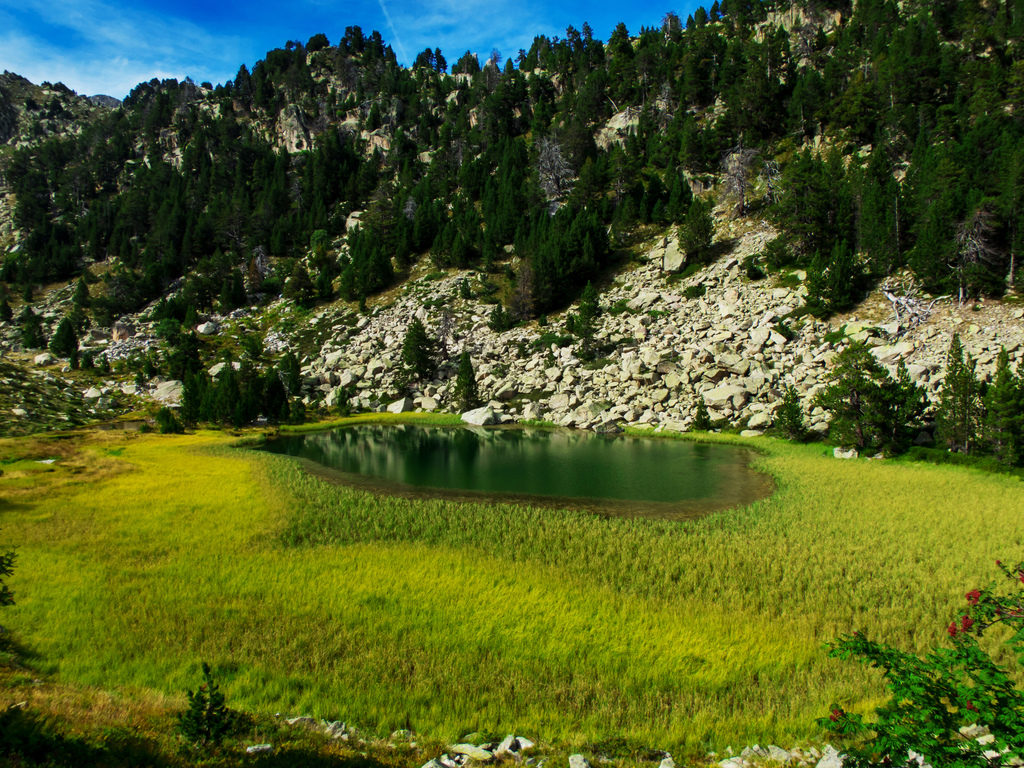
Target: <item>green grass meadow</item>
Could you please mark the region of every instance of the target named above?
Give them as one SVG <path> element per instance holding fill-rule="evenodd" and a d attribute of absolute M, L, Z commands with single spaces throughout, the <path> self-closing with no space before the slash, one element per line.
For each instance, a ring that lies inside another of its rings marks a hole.
<path fill-rule="evenodd" d="M 23 441 L 0 442 L 13 467 L 0 480 L 0 541 L 18 548 L 15 607 L 4 610 L 3 621 L 34 655 L 28 663 L 63 683 L 118 692 L 178 696 L 198 682 L 200 660 L 211 662 L 234 708 L 345 720 L 380 735 L 407 725 L 435 739 L 455 739 L 469 731 L 520 732 L 548 743 L 581 746 L 613 739 L 686 753 L 770 741 L 787 746 L 822 738 L 813 723 L 835 703 L 861 711 L 879 702 L 883 691 L 875 673 L 827 658 L 824 643 L 854 628 L 917 651 L 941 640 L 966 591 L 995 578 L 994 559 L 1014 561 L 1024 556 L 1024 483 L 968 468 L 832 458 L 823 446 L 800 446 L 764 439 L 741 441 L 762 451 L 756 465 L 776 479 L 775 495 L 751 505 L 685 523 L 593 516 L 584 512 L 376 496 L 317 480 L 288 459 L 231 447 L 232 437 L 216 433 L 176 436 L 93 433 L 75 439 L 48 472 L 33 472 Z"/>

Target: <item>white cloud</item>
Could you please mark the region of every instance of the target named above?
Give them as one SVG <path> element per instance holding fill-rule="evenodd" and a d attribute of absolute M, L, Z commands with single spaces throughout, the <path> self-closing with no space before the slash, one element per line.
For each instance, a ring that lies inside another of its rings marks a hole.
<path fill-rule="evenodd" d="M 427 6 L 415 5 L 398 10 L 393 5 L 391 9 L 396 28 L 418 52 L 426 47 L 441 47 L 451 65 L 468 49 L 478 54 L 482 61 L 488 56 L 492 48 L 496 48 L 506 57 L 514 58 L 520 47 L 528 48 L 534 36 L 542 34 L 550 36 L 564 33 L 564 29 L 555 29 L 548 23 L 549 11 L 534 7 L 528 2 L 489 2 L 485 0 L 434 0 Z"/>
<path fill-rule="evenodd" d="M 36 81 L 60 81 L 82 94 L 106 93 L 122 98 L 135 84 L 154 78 L 191 76 L 197 80 L 222 80 L 233 75 L 247 53 L 240 38 L 214 35 L 189 22 L 160 16 L 103 0 L 79 0 L 47 3 L 42 0 L 22 0 L 18 8 L 36 17 L 32 30 L 11 14 L 0 15 L 0 66 Z"/>

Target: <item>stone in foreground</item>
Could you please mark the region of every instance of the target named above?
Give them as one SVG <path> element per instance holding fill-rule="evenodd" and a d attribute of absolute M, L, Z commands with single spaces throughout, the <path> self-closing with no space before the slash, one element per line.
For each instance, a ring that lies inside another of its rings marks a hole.
<path fill-rule="evenodd" d="M 451 752 L 458 754 L 464 755 L 470 759 L 479 762 L 490 762 L 493 758 L 493 754 L 487 750 L 472 744 L 458 744 L 451 747 Z"/>

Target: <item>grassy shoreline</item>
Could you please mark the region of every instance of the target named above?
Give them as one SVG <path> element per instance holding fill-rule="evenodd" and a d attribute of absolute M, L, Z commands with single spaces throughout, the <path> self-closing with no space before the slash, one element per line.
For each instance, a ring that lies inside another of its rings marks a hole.
<path fill-rule="evenodd" d="M 5 611 L 4 621 L 34 654 L 33 668 L 63 684 L 181 699 L 202 658 L 214 664 L 230 703 L 242 709 L 344 719 L 381 735 L 406 724 L 444 741 L 474 730 L 534 734 L 548 742 L 580 746 L 611 737 L 686 754 L 759 741 L 791 744 L 821 737 L 812 722 L 834 702 L 855 710 L 875 704 L 881 689 L 870 673 L 826 659 L 821 644 L 853 628 L 918 651 L 938 640 L 966 590 L 991 579 L 991 560 L 1021 557 L 1022 481 L 958 467 L 833 460 L 822 447 L 717 437 L 759 451 L 755 465 L 776 479 L 772 497 L 688 523 L 601 518 L 566 510 L 384 498 L 311 479 L 287 459 L 230 447 L 237 437 L 219 433 L 172 436 L 90 433 L 58 441 L 1 441 L 0 455 L 28 455 L 0 480 L 0 537 L 20 550 L 13 587 L 19 604 Z M 36 458 L 61 447 L 54 465 L 35 465 Z"/>

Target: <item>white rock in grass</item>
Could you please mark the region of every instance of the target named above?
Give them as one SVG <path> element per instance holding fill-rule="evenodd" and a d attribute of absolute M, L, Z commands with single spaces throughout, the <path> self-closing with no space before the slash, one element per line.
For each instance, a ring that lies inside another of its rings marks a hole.
<path fill-rule="evenodd" d="M 508 734 L 501 742 L 494 752 L 495 756 L 500 756 L 509 753 L 513 753 L 519 751 L 518 739 L 512 734 Z"/>
<path fill-rule="evenodd" d="M 856 449 L 844 449 L 838 446 L 834 448 L 833 453 L 834 457 L 838 459 L 857 459 L 859 454 Z"/>
<path fill-rule="evenodd" d="M 570 768 L 592 768 L 588 760 L 581 754 L 574 754 L 569 756 L 568 764 Z"/>
<path fill-rule="evenodd" d="M 778 745 L 771 744 L 768 748 L 768 755 L 771 760 L 781 763 L 788 763 L 792 758 L 792 754 L 788 751 L 777 746 Z"/>
<path fill-rule="evenodd" d="M 817 763 L 816 768 L 842 768 L 843 764 L 843 757 L 832 745 L 827 745 L 821 758 Z"/>
<path fill-rule="evenodd" d="M 667 756 L 663 758 L 659 764 L 659 768 L 676 768 L 676 764 L 671 756 Z"/>
<path fill-rule="evenodd" d="M 493 758 L 493 754 L 487 750 L 472 744 L 458 744 L 451 747 L 453 753 L 464 755 L 472 760 L 479 762 L 490 762 Z"/>
<path fill-rule="evenodd" d="M 258 744 L 249 746 L 245 749 L 247 754 L 257 754 L 271 752 L 273 748 L 271 744 Z"/>

